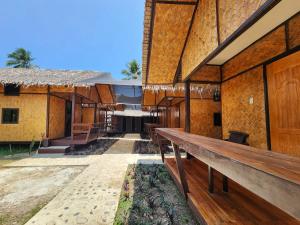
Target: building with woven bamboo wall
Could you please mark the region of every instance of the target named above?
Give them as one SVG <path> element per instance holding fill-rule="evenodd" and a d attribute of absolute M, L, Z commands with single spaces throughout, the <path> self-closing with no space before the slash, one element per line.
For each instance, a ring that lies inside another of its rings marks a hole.
<path fill-rule="evenodd" d="M 107 105 L 114 105 L 114 97 L 112 92 L 106 92 L 111 89 L 110 84 L 101 84 L 101 79 L 107 79 L 111 76 L 105 73 L 86 71 L 68 71 L 50 70 L 28 69 L 0 69 L 0 116 L 1 120 L 0 127 L 0 143 L 13 143 L 17 142 L 25 143 L 33 140 L 38 141 L 46 138 L 51 140 L 64 138 L 72 135 L 72 124 L 93 124 L 104 123 L 103 113 L 101 111 L 103 102 Z M 99 85 L 89 80 L 94 79 L 99 80 Z"/>
<path fill-rule="evenodd" d="M 272 224 L 276 223 L 289 224 L 298 224 L 300 219 L 299 194 L 292 193 L 287 184 L 281 186 L 267 180 L 260 180 L 256 173 L 245 173 L 246 168 L 234 168 L 228 161 L 242 163 L 241 155 L 245 154 L 243 159 L 253 162 L 252 166 L 257 172 L 260 165 L 266 166 L 286 164 L 277 171 L 284 171 L 288 166 L 299 180 L 300 129 L 300 1 L 286 0 L 243 0 L 239 1 L 227 0 L 171 0 L 165 1 L 147 0 L 145 6 L 143 53 L 143 86 L 144 92 L 143 105 L 157 111 L 159 125 L 155 124 L 158 141 L 162 151 L 163 161 L 185 197 L 192 210 L 203 224 Z M 171 142 L 176 157 L 164 156 L 164 144 L 167 140 Z M 274 190 L 281 187 L 287 191 L 285 197 L 275 202 L 275 196 L 281 196 Z M 239 193 L 231 194 L 226 185 L 232 180 L 231 187 L 238 185 Z M 264 195 L 257 191 L 270 186 L 268 193 Z M 215 192 L 214 181 L 219 179 L 219 189 Z M 268 162 L 259 161 L 264 156 L 269 156 Z M 180 150 L 187 152 L 186 158 L 180 155 Z M 299 187 L 299 183 L 295 179 L 292 183 Z M 258 196 L 264 201 L 253 200 Z M 225 203 L 227 198 L 233 201 Z M 256 154 L 252 159 L 250 153 Z M 251 196 L 251 200 L 243 198 Z M 214 156 L 217 151 L 220 155 Z"/>
<path fill-rule="evenodd" d="M 282 114 L 280 123 L 288 123 L 294 130 L 298 123 L 296 118 L 285 119 L 281 111 L 269 105 L 277 105 L 276 101 L 272 103 L 270 97 L 267 92 L 269 83 L 268 67 L 272 67 L 272 63 L 293 54 L 296 58 L 299 47 L 299 29 L 300 25 L 299 4 L 289 0 L 281 1 L 254 0 L 250 1 L 205 1 L 163 1 L 146 1 L 143 50 L 143 69 L 144 105 L 158 107 L 160 111 L 159 115 L 164 126 L 169 126 L 168 122 L 177 127 L 186 127 L 185 112 L 185 97 L 184 88 L 187 83 L 190 89 L 190 97 L 187 104 L 190 109 L 188 130 L 193 133 L 224 139 L 229 138 L 229 131 L 240 131 L 249 134 L 248 143 L 251 146 L 300 156 L 299 142 L 295 141 L 297 137 L 289 134 L 279 135 L 280 126 L 276 123 L 272 124 L 271 118 L 278 118 L 278 113 Z M 179 109 L 166 109 L 166 99 L 175 97 L 166 90 L 181 90 L 182 93 L 177 103 L 172 102 L 171 106 Z M 206 90 L 219 93 L 222 99 L 218 102 L 206 100 L 201 94 Z M 222 127 L 210 126 L 216 112 L 222 113 Z M 295 89 L 295 93 L 291 96 L 297 96 L 298 88 L 285 86 L 287 90 Z M 281 137 L 285 137 L 285 144 L 277 143 L 278 138 L 284 143 Z M 193 100 L 193 95 L 199 95 L 198 100 Z M 291 70 L 294 65 L 290 65 L 286 70 Z M 293 109 L 293 114 L 298 113 L 297 109 Z M 291 56 L 289 62 L 296 60 Z M 220 131 L 207 132 L 208 129 Z M 177 15 L 182 15 L 180 22 Z M 298 79 L 295 73 L 293 80 Z M 177 34 L 177 39 L 171 38 Z M 203 126 L 210 127 L 203 130 Z M 168 20 L 164 16 L 168 14 Z M 204 115 L 205 107 L 207 111 Z M 176 119 L 176 123 L 171 121 Z"/>

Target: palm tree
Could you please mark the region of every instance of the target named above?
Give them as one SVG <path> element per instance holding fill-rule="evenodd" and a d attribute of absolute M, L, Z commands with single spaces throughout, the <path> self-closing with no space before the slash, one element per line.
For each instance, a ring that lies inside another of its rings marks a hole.
<path fill-rule="evenodd" d="M 8 55 L 9 60 L 6 62 L 6 66 L 12 67 L 15 68 L 30 68 L 35 67 L 30 63 L 35 59 L 33 58 L 32 57 L 30 51 L 28 51 L 23 48 L 19 48 L 9 54 Z"/>
<path fill-rule="evenodd" d="M 133 60 L 127 64 L 127 69 L 121 71 L 122 74 L 126 76 L 123 80 L 127 80 L 138 79 L 141 77 L 141 73 L 140 66 L 136 60 Z"/>

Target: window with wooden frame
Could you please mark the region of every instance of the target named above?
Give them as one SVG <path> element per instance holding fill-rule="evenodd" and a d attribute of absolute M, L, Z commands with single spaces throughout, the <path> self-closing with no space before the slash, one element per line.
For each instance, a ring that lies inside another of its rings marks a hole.
<path fill-rule="evenodd" d="M 2 111 L 2 124 L 18 124 L 19 120 L 19 109 L 7 108 L 3 108 Z"/>
<path fill-rule="evenodd" d="M 20 86 L 19 86 L 15 84 L 7 84 L 5 85 L 4 86 L 4 95 L 7 96 L 19 96 L 20 94 Z"/>

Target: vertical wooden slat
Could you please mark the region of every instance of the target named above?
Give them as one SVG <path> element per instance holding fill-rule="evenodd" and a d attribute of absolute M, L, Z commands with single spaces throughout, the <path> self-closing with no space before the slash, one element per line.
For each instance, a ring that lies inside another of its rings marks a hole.
<path fill-rule="evenodd" d="M 177 145 L 173 143 L 172 144 L 175 154 L 176 161 L 178 172 L 180 177 L 180 181 L 184 192 L 185 197 L 187 198 L 187 194 L 189 191 L 188 185 L 185 173 L 183 164 L 181 158 L 180 151 L 178 145 Z"/>
<path fill-rule="evenodd" d="M 94 123 L 97 123 L 97 104 L 94 104 Z"/>
<path fill-rule="evenodd" d="M 76 101 L 75 103 L 76 99 L 76 93 L 74 93 L 76 92 L 72 93 L 72 110 L 71 125 L 71 140 L 74 140 L 74 134 L 73 129 L 74 131 L 73 125 L 75 121 L 75 107 Z"/>
<path fill-rule="evenodd" d="M 49 124 L 50 116 L 50 87 L 48 84 L 47 89 L 47 108 L 46 123 L 46 138 L 49 138 L 49 128 L 50 122 Z"/>
<path fill-rule="evenodd" d="M 185 130 L 186 132 L 190 132 L 190 82 L 189 80 L 185 82 L 185 117 L 186 115 L 185 120 Z"/>

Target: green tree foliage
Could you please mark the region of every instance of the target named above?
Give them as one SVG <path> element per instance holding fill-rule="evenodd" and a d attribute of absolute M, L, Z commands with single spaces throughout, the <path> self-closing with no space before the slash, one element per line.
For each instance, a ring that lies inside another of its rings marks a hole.
<path fill-rule="evenodd" d="M 136 60 L 133 60 L 127 64 L 127 69 L 123 70 L 122 71 L 121 73 L 126 76 L 126 77 L 122 79 L 127 80 L 140 79 L 141 75 L 141 71 L 140 66 Z"/>
<path fill-rule="evenodd" d="M 6 63 L 6 66 L 16 68 L 32 68 L 35 66 L 31 63 L 34 59 L 31 55 L 31 53 L 23 48 L 19 48 L 12 52 L 13 53 L 8 54 L 8 59 Z"/>

